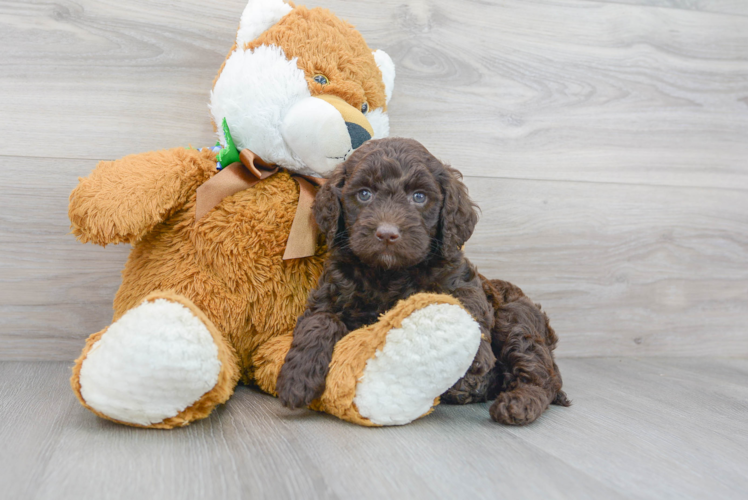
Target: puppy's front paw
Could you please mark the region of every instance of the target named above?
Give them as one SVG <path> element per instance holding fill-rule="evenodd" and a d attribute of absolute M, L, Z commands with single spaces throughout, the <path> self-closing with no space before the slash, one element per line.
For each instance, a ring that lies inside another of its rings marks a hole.
<path fill-rule="evenodd" d="M 442 396 L 442 401 L 449 404 L 466 404 L 485 401 L 490 381 L 489 375 L 495 364 L 496 359 L 488 342 L 484 340 L 480 344 L 478 351 L 471 365 L 466 374 L 445 393 Z"/>
<path fill-rule="evenodd" d="M 467 404 L 485 401 L 488 387 L 488 376 L 484 375 L 473 374 L 469 372 L 456 383 L 445 393 L 441 397 L 442 402 L 449 404 Z"/>
<path fill-rule="evenodd" d="M 496 362 L 496 358 L 492 351 L 490 344 L 486 341 L 482 339 L 477 353 L 468 371 L 468 375 L 474 375 L 481 378 L 485 376 L 494 366 Z"/>
<path fill-rule="evenodd" d="M 534 386 L 520 386 L 513 390 L 508 392 L 499 393 L 496 399 L 489 410 L 492 419 L 497 422 L 509 425 L 526 425 L 536 420 L 548 406 L 548 398 L 545 392 L 540 387 Z"/>
<path fill-rule="evenodd" d="M 292 372 L 282 370 L 277 382 L 276 389 L 280 402 L 287 408 L 291 409 L 306 408 L 315 399 L 320 396 L 324 388 L 317 387 L 307 378 L 297 375 Z"/>

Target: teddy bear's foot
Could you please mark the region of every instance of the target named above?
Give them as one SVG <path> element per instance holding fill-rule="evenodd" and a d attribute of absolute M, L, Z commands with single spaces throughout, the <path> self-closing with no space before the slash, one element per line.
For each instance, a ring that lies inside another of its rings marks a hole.
<path fill-rule="evenodd" d="M 206 417 L 216 405 L 225 401 L 232 393 L 239 376 L 233 352 L 213 325 L 196 306 L 183 297 L 166 292 L 152 294 L 141 304 L 127 312 L 104 331 L 91 336 L 73 371 L 72 386 L 82 403 L 99 416 L 130 425 L 166 428 L 183 425 L 197 419 Z"/>
<path fill-rule="evenodd" d="M 327 380 L 326 388 L 318 408 L 350 421 L 364 425 L 404 425 L 428 413 L 438 402 L 438 397 L 463 376 L 471 365 L 480 344 L 481 336 L 479 325 L 457 300 L 445 295 L 419 294 L 401 302 L 382 317 L 378 323 L 352 332 L 337 343 Z"/>
<path fill-rule="evenodd" d="M 480 328 L 471 316 L 461 306 L 450 304 L 432 304 L 411 314 L 403 320 L 400 328 L 394 328 L 388 333 L 384 346 L 367 364 L 357 389 L 354 401 L 361 415 L 375 423 L 383 425 L 400 425 L 408 423 L 430 411 L 436 399 L 466 373 L 474 358 L 480 342 Z"/>

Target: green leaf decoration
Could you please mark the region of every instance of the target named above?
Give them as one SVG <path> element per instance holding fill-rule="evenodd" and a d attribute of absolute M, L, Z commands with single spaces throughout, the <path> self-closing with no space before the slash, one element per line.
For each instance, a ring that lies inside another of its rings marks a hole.
<path fill-rule="evenodd" d="M 223 129 L 226 141 L 226 146 L 220 151 L 216 157 L 217 162 L 221 164 L 224 167 L 236 162 L 240 161 L 239 153 L 235 145 L 226 120 L 224 117 L 222 124 Z"/>

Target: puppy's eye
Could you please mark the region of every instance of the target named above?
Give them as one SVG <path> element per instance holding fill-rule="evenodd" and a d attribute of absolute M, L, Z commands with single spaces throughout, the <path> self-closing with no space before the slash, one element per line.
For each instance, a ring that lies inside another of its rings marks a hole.
<path fill-rule="evenodd" d="M 372 196 L 372 192 L 366 189 L 361 189 L 357 194 L 357 199 L 362 202 L 366 202 L 370 200 Z"/>
<path fill-rule="evenodd" d="M 325 85 L 329 83 L 329 81 L 327 77 L 321 74 L 316 74 L 313 78 L 314 81 L 322 85 Z"/>
<path fill-rule="evenodd" d="M 412 200 L 417 204 L 422 204 L 426 202 L 427 198 L 425 194 L 421 192 L 414 192 L 412 196 Z"/>
<path fill-rule="evenodd" d="M 362 106 L 361 109 L 362 114 L 366 114 L 368 112 L 369 108 L 368 103 L 365 102 Z"/>

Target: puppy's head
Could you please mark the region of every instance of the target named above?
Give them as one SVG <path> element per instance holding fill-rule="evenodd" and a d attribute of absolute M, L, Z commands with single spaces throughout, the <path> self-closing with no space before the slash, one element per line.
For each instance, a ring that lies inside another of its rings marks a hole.
<path fill-rule="evenodd" d="M 448 258 L 459 251 L 472 233 L 477 221 L 477 215 L 459 172 L 440 162 L 415 140 L 391 138 L 367 142 L 335 170 L 328 183 L 318 191 L 315 203 L 315 217 L 319 226 L 326 235 L 328 248 L 351 252 L 368 266 L 392 269 L 405 268 L 421 263 L 436 253 Z"/>

